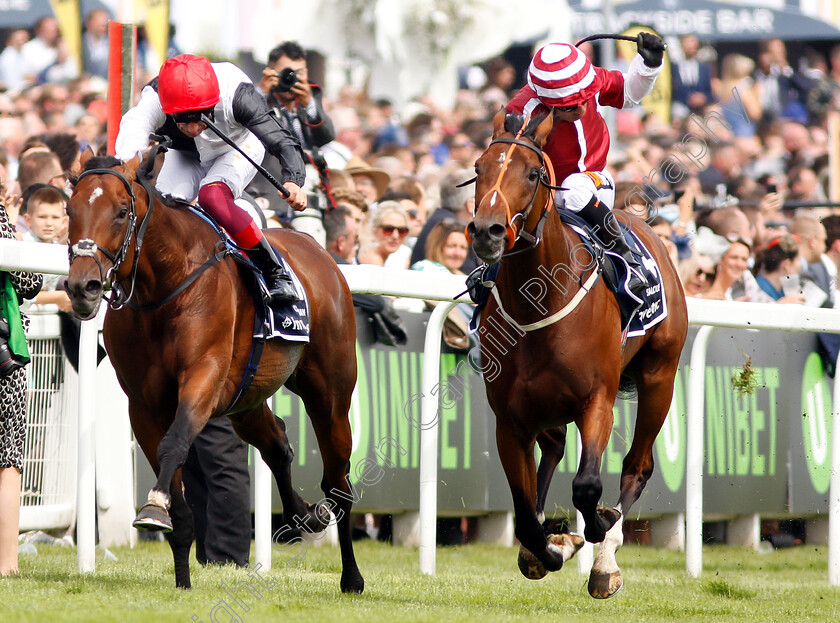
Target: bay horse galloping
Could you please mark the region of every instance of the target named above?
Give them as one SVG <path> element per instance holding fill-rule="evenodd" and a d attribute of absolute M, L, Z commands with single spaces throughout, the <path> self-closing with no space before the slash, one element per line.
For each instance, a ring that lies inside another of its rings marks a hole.
<path fill-rule="evenodd" d="M 497 420 L 496 433 L 498 452 L 512 492 L 517 537 L 520 542 L 519 567 L 526 576 L 536 580 L 560 568 L 584 543 L 578 535 L 546 534 L 541 521 L 550 478 L 564 450 L 566 424 L 574 423 L 581 435 L 581 456 L 572 491 L 573 504 L 584 516 L 586 541 L 602 543 L 589 578 L 588 591 L 595 598 L 608 598 L 621 588 L 622 580 L 614 554 L 623 542 L 622 519 L 640 495 L 653 470 L 653 443 L 669 411 L 679 358 L 687 334 L 687 313 L 681 283 L 662 243 L 642 220 L 628 215 L 633 230 L 652 253 L 661 273 L 668 314 L 661 322 L 623 344 L 619 304 L 600 274 L 600 265 L 571 228 L 562 222 L 554 206 L 553 173 L 542 148 L 553 126 L 553 116 L 531 120 L 501 111 L 495 116 L 492 142 L 476 163 L 476 214 L 468 229 L 476 256 L 490 265 L 501 261 L 494 292 L 483 309 L 479 329 L 483 350 L 499 344 L 505 346 L 502 356 L 493 351 L 501 370 L 494 378 L 485 377 L 486 393 Z M 633 442 L 623 462 L 619 499 L 615 508 L 599 507 L 602 489 L 599 466 L 613 426 L 613 406 L 621 383 L 634 382 L 638 392 L 638 409 Z M 525 297 L 542 283 L 540 306 Z M 535 441 L 544 449 L 538 474 L 535 463 Z"/>
<path fill-rule="evenodd" d="M 329 504 L 337 523 L 343 569 L 339 586 L 343 592 L 363 592 L 364 582 L 356 564 L 351 539 L 350 511 L 353 494 L 348 477 L 351 437 L 348 413 L 357 373 L 355 351 L 355 316 L 350 292 L 334 261 L 311 237 L 286 230 L 270 230 L 265 233 L 289 262 L 307 293 L 311 311 L 309 344 L 268 338 L 254 379 L 236 400 L 250 357 L 255 315 L 254 297 L 233 257 L 220 251 L 220 235 L 200 216 L 183 205 L 165 205 L 153 188 L 163 158 L 161 154 L 147 175 L 138 175 L 139 157 L 124 164 L 113 158 L 95 158 L 86 152 L 68 207 L 71 262 L 67 287 L 75 313 L 84 320 L 95 316 L 107 286 L 116 285 L 128 297 L 107 311 L 104 327 L 105 345 L 121 385 L 129 400 L 129 416 L 135 436 L 158 478 L 135 522 L 136 527 L 165 530 L 173 553 L 177 587 L 190 588 L 189 553 L 193 539 L 193 517 L 183 495 L 180 469 L 190 446 L 209 418 L 228 415 L 238 436 L 258 449 L 277 481 L 286 522 L 307 532 L 322 532 L 329 520 L 324 505 Z M 316 508 L 306 504 L 292 486 L 290 468 L 293 456 L 282 419 L 276 418 L 265 402 L 284 385 L 302 397 L 317 437 L 324 464 L 322 486 L 327 500 Z"/>

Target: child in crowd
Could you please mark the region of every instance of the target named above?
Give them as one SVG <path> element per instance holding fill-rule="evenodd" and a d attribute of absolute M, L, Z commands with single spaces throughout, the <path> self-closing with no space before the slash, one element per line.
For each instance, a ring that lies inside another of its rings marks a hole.
<path fill-rule="evenodd" d="M 69 219 L 66 213 L 68 199 L 64 192 L 53 186 L 40 184 L 30 187 L 25 203 L 25 221 L 29 231 L 23 234 L 23 240 L 57 244 L 66 243 L 68 232 Z M 44 275 L 42 290 L 31 302 L 35 305 L 56 304 L 61 311 L 72 312 L 68 294 L 62 289 L 57 289 L 61 275 Z"/>

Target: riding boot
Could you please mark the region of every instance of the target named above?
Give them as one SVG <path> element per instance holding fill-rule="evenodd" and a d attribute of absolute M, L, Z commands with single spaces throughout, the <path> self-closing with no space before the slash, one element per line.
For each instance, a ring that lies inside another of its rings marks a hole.
<path fill-rule="evenodd" d="M 290 276 L 286 271 L 276 255 L 275 251 L 264 236 L 258 245 L 245 251 L 248 256 L 260 270 L 264 276 L 269 293 L 268 304 L 279 303 L 300 301 Z"/>
<path fill-rule="evenodd" d="M 645 289 L 650 285 L 636 256 L 629 247 L 620 231 L 619 225 L 615 216 L 609 208 L 593 196 L 591 200 L 578 214 L 593 226 L 596 234 L 606 249 L 619 254 L 626 262 L 630 269 L 630 277 L 627 289 L 641 299 Z"/>

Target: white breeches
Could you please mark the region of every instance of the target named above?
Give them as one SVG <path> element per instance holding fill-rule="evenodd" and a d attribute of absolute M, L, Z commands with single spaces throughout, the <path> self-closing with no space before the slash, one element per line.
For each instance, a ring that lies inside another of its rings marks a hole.
<path fill-rule="evenodd" d="M 158 176 L 156 188 L 164 194 L 168 194 L 187 202 L 195 200 L 201 187 L 213 182 L 223 182 L 229 186 L 235 199 L 240 197 L 248 184 L 256 174 L 256 169 L 237 151 L 231 149 L 212 161 L 200 162 L 197 158 L 176 150 L 170 150 L 166 153 L 164 164 Z M 256 162 L 261 162 L 266 149 L 253 134 L 249 139 L 239 146 Z"/>
<path fill-rule="evenodd" d="M 576 213 L 583 209 L 590 201 L 593 195 L 603 204 L 612 209 L 614 205 L 615 193 L 615 184 L 611 175 L 605 171 L 574 173 L 566 177 L 560 185 L 563 190 L 555 191 L 555 202 L 556 206 Z"/>

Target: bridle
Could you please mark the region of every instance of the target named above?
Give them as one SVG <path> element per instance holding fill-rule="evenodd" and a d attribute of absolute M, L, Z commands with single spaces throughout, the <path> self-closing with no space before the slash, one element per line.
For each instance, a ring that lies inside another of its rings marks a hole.
<path fill-rule="evenodd" d="M 507 250 L 503 257 L 508 257 L 532 249 L 540 243 L 548 214 L 553 205 L 553 192 L 548 194 L 538 221 L 532 234 L 524 230 L 524 226 L 534 206 L 541 185 L 550 190 L 557 190 L 561 187 L 555 186 L 555 177 L 553 167 L 549 158 L 533 141 L 524 140 L 523 134 L 530 121 L 530 113 L 525 118 L 515 137 L 502 137 L 491 140 L 489 145 L 500 144 L 505 144 L 509 145 L 495 182 L 482 198 L 479 206 L 489 197 L 492 202 L 497 196 L 504 204 L 506 212 L 507 244 Z M 506 173 L 514 151 L 517 146 L 529 149 L 537 155 L 540 163 L 539 177 L 530 200 L 525 210 L 511 214 L 511 206 L 500 186 Z M 525 241 L 529 246 L 514 252 L 510 251 L 520 239 Z M 517 220 L 521 220 L 522 226 L 518 228 L 514 225 Z M 491 193 L 496 193 L 496 197 L 492 197 Z"/>
<path fill-rule="evenodd" d="M 83 239 L 69 247 L 70 265 L 77 257 L 91 257 L 97 264 L 104 290 L 111 290 L 110 297 L 103 295 L 110 308 L 116 310 L 126 306 L 136 311 L 152 311 L 171 301 L 197 280 L 200 275 L 229 255 L 241 263 L 247 263 L 233 253 L 230 245 L 222 232 L 215 223 L 204 217 L 220 237 L 213 252 L 206 261 L 183 279 L 176 287 L 160 300 L 150 304 L 142 305 L 130 302 L 134 295 L 139 260 L 144 238 L 154 207 L 154 191 L 151 185 L 152 178 L 149 170 L 153 164 L 155 153 L 165 150 L 160 146 L 156 146 L 144 167 L 138 170 L 137 180 L 146 192 L 148 201 L 146 213 L 137 227 L 136 198 L 130 181 L 116 170 L 105 168 L 92 169 L 84 172 L 78 177 L 77 181 L 88 175 L 96 175 L 109 174 L 118 177 L 123 183 L 130 197 L 128 220 L 122 244 L 115 254 L 111 253 L 91 239 Z M 129 275 L 130 285 L 127 293 L 115 276 L 125 259 L 131 242 L 134 233 L 134 257 Z M 105 271 L 96 253 L 99 250 L 113 265 Z"/>
<path fill-rule="evenodd" d="M 123 183 L 130 198 L 126 228 L 121 245 L 117 251 L 113 254 L 89 238 L 79 240 L 75 245 L 69 245 L 69 263 L 80 257 L 90 257 L 97 263 L 104 290 L 111 290 L 110 296 L 103 295 L 111 309 L 119 309 L 128 303 L 134 295 L 138 264 L 144 237 L 154 206 L 152 191 L 146 179 L 138 178 L 148 197 L 147 212 L 137 227 L 136 198 L 131 182 L 119 172 L 108 168 L 98 168 L 85 171 L 78 176 L 76 184 L 87 176 L 100 175 L 113 175 Z M 130 273 L 130 287 L 127 294 L 123 288 L 118 286 L 115 276 L 126 259 L 131 243 L 132 235 L 135 239 L 134 256 Z M 96 252 L 101 252 L 111 263 L 111 267 L 105 270 Z"/>

